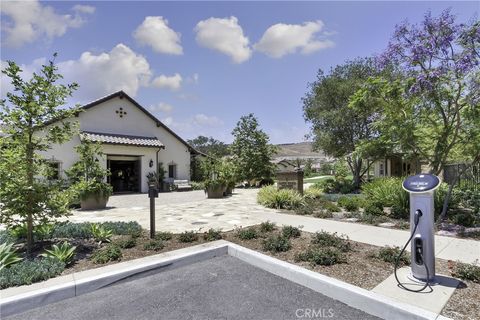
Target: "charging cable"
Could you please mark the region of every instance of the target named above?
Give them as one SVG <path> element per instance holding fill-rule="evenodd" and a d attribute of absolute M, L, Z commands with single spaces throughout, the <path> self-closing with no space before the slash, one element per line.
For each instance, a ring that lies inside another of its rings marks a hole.
<path fill-rule="evenodd" d="M 397 282 L 399 286 L 405 290 L 412 292 L 420 292 L 424 290 L 428 287 L 432 290 L 429 283 L 429 272 L 428 267 L 425 263 L 425 261 L 423 258 L 423 254 L 419 252 L 421 258 L 424 263 L 424 264 L 426 271 L 427 277 L 425 285 L 421 288 L 416 290 L 407 288 L 399 281 L 397 274 L 397 270 L 399 265 L 400 259 L 408 245 L 411 241 L 415 234 L 419 222 L 422 215 L 422 214 L 421 210 L 417 210 L 415 211 L 414 220 L 414 228 L 412 232 L 410 237 L 398 256 L 395 261 L 394 271 L 394 275 Z M 413 254 L 415 253 L 410 253 Z"/>

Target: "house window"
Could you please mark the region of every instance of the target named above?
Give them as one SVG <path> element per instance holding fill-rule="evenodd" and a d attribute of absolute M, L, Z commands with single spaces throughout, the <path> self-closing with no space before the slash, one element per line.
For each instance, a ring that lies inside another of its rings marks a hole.
<path fill-rule="evenodd" d="M 171 178 L 176 179 L 177 175 L 177 165 L 175 164 L 170 164 L 168 167 L 168 177 Z"/>
<path fill-rule="evenodd" d="M 52 161 L 48 162 L 48 163 L 49 172 L 48 170 L 48 179 L 51 180 L 59 180 L 60 178 L 61 166 L 60 162 Z"/>
<path fill-rule="evenodd" d="M 380 163 L 379 166 L 379 175 L 383 176 L 385 175 L 384 164 L 385 163 Z"/>

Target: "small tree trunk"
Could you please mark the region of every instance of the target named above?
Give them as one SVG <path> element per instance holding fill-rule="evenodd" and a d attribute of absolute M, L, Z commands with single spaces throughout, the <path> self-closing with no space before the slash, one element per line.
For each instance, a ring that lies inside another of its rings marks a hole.
<path fill-rule="evenodd" d="M 34 187 L 33 183 L 34 177 L 33 169 L 34 161 L 34 156 L 32 144 L 32 134 L 29 137 L 29 143 L 26 148 L 26 161 L 28 165 L 27 168 L 27 205 L 26 210 L 28 210 L 27 215 L 27 255 L 30 257 L 33 246 L 33 221 L 32 210 L 34 206 Z"/>

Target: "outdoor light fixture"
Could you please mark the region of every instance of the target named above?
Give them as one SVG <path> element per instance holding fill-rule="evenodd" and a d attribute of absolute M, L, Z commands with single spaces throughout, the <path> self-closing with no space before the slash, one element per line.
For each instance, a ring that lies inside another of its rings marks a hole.
<path fill-rule="evenodd" d="M 149 166 L 150 168 L 153 167 L 154 163 L 152 159 L 151 159 L 149 163 Z"/>

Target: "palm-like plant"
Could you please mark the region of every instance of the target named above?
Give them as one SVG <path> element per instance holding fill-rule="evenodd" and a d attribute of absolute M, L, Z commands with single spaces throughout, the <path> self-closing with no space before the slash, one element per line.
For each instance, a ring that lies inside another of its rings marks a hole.
<path fill-rule="evenodd" d="M 22 258 L 18 256 L 15 249 L 12 249 L 13 244 L 3 243 L 0 246 L 0 270 L 8 266 L 16 263 L 22 260 Z"/>
<path fill-rule="evenodd" d="M 106 228 L 98 224 L 92 222 L 91 226 L 91 230 L 93 238 L 101 244 L 101 243 L 106 242 L 110 242 L 113 235 L 113 234 L 112 230 Z"/>
<path fill-rule="evenodd" d="M 66 264 L 67 265 L 74 261 L 73 260 L 75 256 L 75 249 L 77 248 L 66 241 L 58 245 L 54 244 L 50 250 L 45 249 L 45 253 L 41 254 L 42 257 L 50 258 L 54 258 L 59 260 Z"/>

